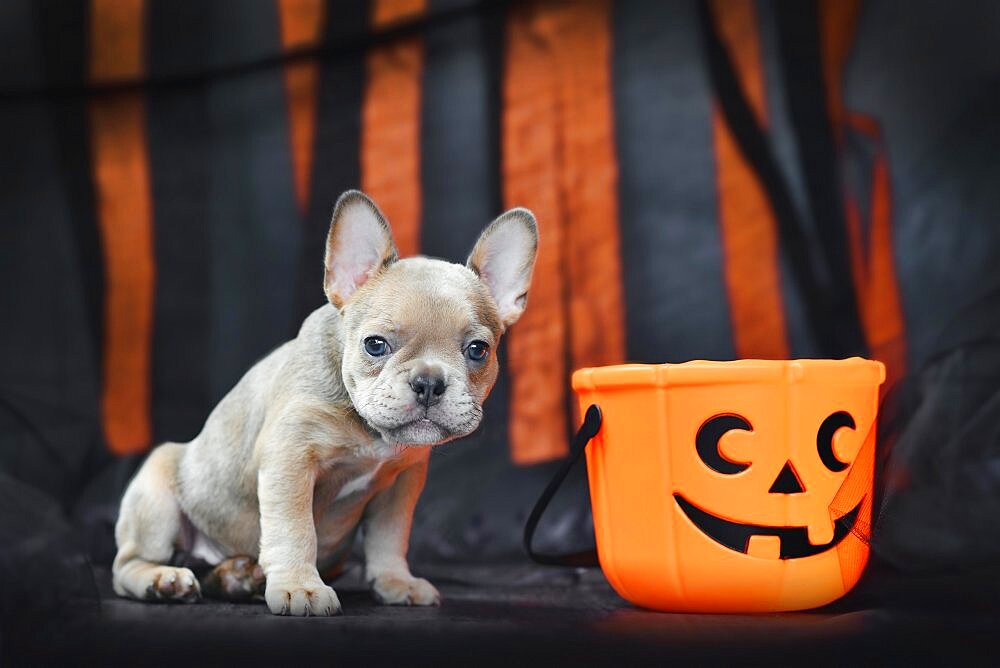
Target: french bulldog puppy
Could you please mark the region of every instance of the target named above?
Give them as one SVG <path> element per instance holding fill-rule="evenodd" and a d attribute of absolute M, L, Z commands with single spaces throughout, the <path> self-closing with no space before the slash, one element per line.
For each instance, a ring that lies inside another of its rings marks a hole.
<path fill-rule="evenodd" d="M 441 599 L 433 584 L 411 574 L 406 557 L 414 507 L 424 485 L 431 446 L 470 434 L 480 424 L 483 404 L 499 372 L 495 350 L 502 334 L 523 313 L 536 254 L 537 228 L 533 215 L 525 209 L 511 209 L 492 222 L 480 236 L 465 266 L 423 257 L 398 259 L 388 224 L 374 203 L 361 192 L 348 191 L 336 202 L 326 247 L 324 289 L 329 302 L 306 318 L 297 336 L 254 365 L 213 410 L 200 434 L 189 443 L 162 443 L 150 455 L 125 491 L 116 527 L 117 555 L 113 564 L 113 587 L 119 595 L 149 601 L 196 601 L 205 587 L 235 600 L 261 590 L 271 613 L 286 615 L 337 615 L 341 609 L 337 595 L 319 576 L 342 562 L 361 526 L 366 578 L 377 600 L 385 604 L 436 605 Z M 169 565 L 175 551 L 186 551 L 216 567 L 200 585 L 191 569 Z"/>

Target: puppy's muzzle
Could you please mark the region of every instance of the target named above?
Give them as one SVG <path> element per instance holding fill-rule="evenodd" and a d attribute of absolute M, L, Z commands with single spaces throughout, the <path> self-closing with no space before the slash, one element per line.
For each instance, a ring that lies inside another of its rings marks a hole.
<path fill-rule="evenodd" d="M 424 367 L 411 374 L 409 385 L 416 395 L 417 402 L 427 408 L 438 403 L 446 390 L 447 386 L 443 373 L 438 369 L 430 367 Z"/>

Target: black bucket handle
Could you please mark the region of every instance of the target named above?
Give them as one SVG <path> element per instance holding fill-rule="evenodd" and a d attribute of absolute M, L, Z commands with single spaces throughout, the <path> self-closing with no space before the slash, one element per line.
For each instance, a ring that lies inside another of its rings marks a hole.
<path fill-rule="evenodd" d="M 562 463 L 542 493 L 531 512 L 526 523 L 523 536 L 524 549 L 530 558 L 537 563 L 545 565 L 570 566 L 574 567 L 599 566 L 596 549 L 559 555 L 538 553 L 532 547 L 533 539 L 538 523 L 558 489 L 564 481 L 570 470 L 584 452 L 587 444 L 596 436 L 602 426 L 602 412 L 597 404 L 591 404 L 586 411 L 584 420 L 573 439 L 569 455 Z"/>

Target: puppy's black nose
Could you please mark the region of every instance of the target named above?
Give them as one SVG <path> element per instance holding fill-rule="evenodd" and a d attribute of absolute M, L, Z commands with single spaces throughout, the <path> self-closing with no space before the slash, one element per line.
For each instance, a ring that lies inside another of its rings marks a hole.
<path fill-rule="evenodd" d="M 441 395 L 445 392 L 446 386 L 444 380 L 440 376 L 423 374 L 419 374 L 410 381 L 410 385 L 417 396 L 417 401 L 427 407 L 437 404 L 440 400 Z"/>

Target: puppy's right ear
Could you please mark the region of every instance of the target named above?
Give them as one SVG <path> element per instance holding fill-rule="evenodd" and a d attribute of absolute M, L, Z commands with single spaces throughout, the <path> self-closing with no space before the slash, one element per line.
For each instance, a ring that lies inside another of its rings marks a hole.
<path fill-rule="evenodd" d="M 538 232 L 535 217 L 528 209 L 515 208 L 501 215 L 488 226 L 481 235 L 467 261 L 467 266 L 486 283 L 494 299 L 504 330 L 516 322 L 524 311 L 538 247 Z"/>
<path fill-rule="evenodd" d="M 324 288 L 328 300 L 337 308 L 342 308 L 356 290 L 379 271 L 397 259 L 397 251 L 387 222 L 373 201 L 360 191 L 350 190 L 341 195 L 335 206 L 326 246 Z"/>

